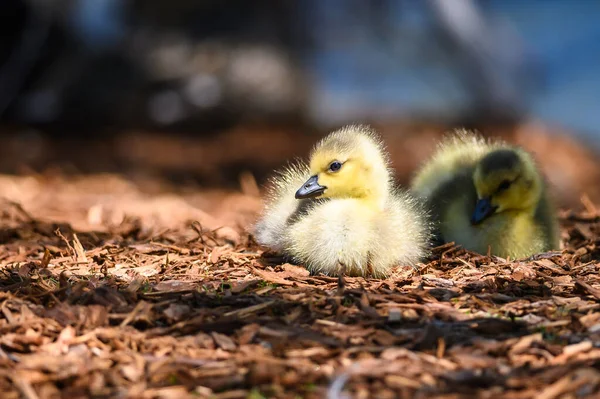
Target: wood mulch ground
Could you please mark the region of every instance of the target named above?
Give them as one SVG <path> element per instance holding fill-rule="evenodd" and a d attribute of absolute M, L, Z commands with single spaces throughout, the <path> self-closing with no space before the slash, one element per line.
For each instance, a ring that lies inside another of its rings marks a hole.
<path fill-rule="evenodd" d="M 279 263 L 275 254 L 263 253 L 246 231 L 262 204 L 252 177 L 243 177 L 240 192 L 173 187 L 158 181 L 131 182 L 116 175 L 33 175 L 0 177 L 0 279 L 0 388 L 2 398 L 232 398 L 394 398 L 577 398 L 600 395 L 600 215 L 590 199 L 578 211 L 561 211 L 563 250 L 516 261 L 479 255 L 448 245 L 437 248 L 429 261 L 416 270 L 400 266 L 388 280 L 347 278 L 344 290 L 338 290 L 337 278 L 310 275 L 303 267 Z"/>

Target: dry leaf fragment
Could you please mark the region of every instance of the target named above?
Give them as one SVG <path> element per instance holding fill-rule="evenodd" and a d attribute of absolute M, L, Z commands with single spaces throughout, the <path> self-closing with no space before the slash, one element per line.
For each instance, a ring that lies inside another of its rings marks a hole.
<path fill-rule="evenodd" d="M 211 335 L 213 338 L 216 344 L 222 349 L 228 351 L 232 351 L 236 350 L 237 347 L 233 340 L 226 335 L 215 332 L 212 332 Z"/>
<path fill-rule="evenodd" d="M 563 352 L 559 355 L 552 359 L 551 364 L 562 364 L 566 362 L 570 358 L 577 354 L 591 350 L 593 347 L 593 342 L 586 340 L 576 344 L 568 345 L 563 348 Z"/>
<path fill-rule="evenodd" d="M 582 280 L 580 279 L 576 279 L 575 282 L 576 286 L 580 287 L 581 288 L 585 291 L 586 291 L 597 299 L 600 300 L 600 289 L 593 287 Z"/>
<path fill-rule="evenodd" d="M 533 262 L 535 264 L 541 267 L 547 268 L 548 269 L 557 274 L 566 275 L 569 273 L 566 271 L 549 259 L 541 259 Z"/>
<path fill-rule="evenodd" d="M 541 333 L 536 333 L 522 337 L 510 348 L 509 353 L 512 355 L 520 354 L 532 346 L 533 343 L 539 342 L 543 342 L 543 337 Z"/>
<path fill-rule="evenodd" d="M 554 399 L 559 397 L 563 394 L 569 392 L 574 392 L 584 385 L 592 383 L 597 385 L 600 381 L 600 374 L 595 369 L 580 369 L 572 372 L 557 381 L 551 385 L 544 388 L 536 397 L 538 399 Z"/>
<path fill-rule="evenodd" d="M 260 329 L 260 325 L 254 323 L 244 326 L 240 331 L 238 337 L 238 341 L 240 345 L 246 345 L 252 342 L 254 338 L 258 333 Z"/>
<path fill-rule="evenodd" d="M 410 388 L 417 389 L 421 386 L 420 382 L 410 378 L 404 377 L 400 375 L 388 375 L 384 377 L 385 384 L 393 388 Z"/>
<path fill-rule="evenodd" d="M 188 305 L 176 303 L 172 303 L 162 312 L 166 317 L 172 321 L 176 321 L 176 322 L 181 320 L 190 313 L 191 309 Z"/>
<path fill-rule="evenodd" d="M 77 262 L 80 263 L 87 263 L 88 261 L 87 256 L 86 258 L 85 250 L 76 234 L 74 232 L 73 237 L 73 248 L 75 252 L 76 257 L 75 257 Z"/>
<path fill-rule="evenodd" d="M 49 264 L 52 257 L 52 256 L 48 248 L 45 248 L 43 257 L 40 263 L 40 268 L 45 269 L 43 268 L 47 268 Z"/>
<path fill-rule="evenodd" d="M 285 277 L 288 277 L 288 274 L 284 272 L 283 273 L 271 272 L 266 270 L 262 270 L 257 268 L 253 268 L 252 270 L 254 274 L 255 274 L 264 280 L 274 284 L 287 285 L 296 285 L 302 287 L 307 287 L 310 285 L 302 283 L 286 280 Z"/>
<path fill-rule="evenodd" d="M 288 263 L 282 265 L 283 270 L 284 269 L 286 277 L 306 277 L 310 276 L 310 272 L 305 268 L 300 266 L 292 265 Z"/>
<path fill-rule="evenodd" d="M 162 292 L 181 291 L 192 290 L 196 287 L 194 283 L 177 280 L 166 280 L 158 283 L 153 286 L 154 291 Z"/>

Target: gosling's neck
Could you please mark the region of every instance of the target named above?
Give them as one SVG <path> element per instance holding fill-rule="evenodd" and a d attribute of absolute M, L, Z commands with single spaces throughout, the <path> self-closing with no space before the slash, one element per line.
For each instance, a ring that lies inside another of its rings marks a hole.
<path fill-rule="evenodd" d="M 384 176 L 377 176 L 370 179 L 361 179 L 358 184 L 344 192 L 338 194 L 337 198 L 348 198 L 356 200 L 362 203 L 368 208 L 379 211 L 384 209 L 388 200 L 390 193 L 391 183 L 387 174 Z"/>
<path fill-rule="evenodd" d="M 495 253 L 502 257 L 520 258 L 530 252 L 532 246 L 534 247 L 539 244 L 531 242 L 538 234 L 534 220 L 534 214 L 528 210 L 509 210 L 495 216 L 496 221 L 486 226 L 486 231 L 488 238 L 492 237 L 491 242 L 485 242 L 484 248 L 488 245 L 493 245 Z"/>
<path fill-rule="evenodd" d="M 372 187 L 365 190 L 358 195 L 355 196 L 356 199 L 360 201 L 368 207 L 374 210 L 382 210 L 385 208 L 389 195 L 389 185 L 387 184 L 380 187 Z"/>
<path fill-rule="evenodd" d="M 535 219 L 534 210 L 529 208 L 522 209 L 511 209 L 502 211 L 491 216 L 480 224 L 481 229 L 485 231 L 494 231 L 499 235 L 503 234 L 512 235 L 516 231 L 520 229 L 522 225 L 530 223 Z"/>

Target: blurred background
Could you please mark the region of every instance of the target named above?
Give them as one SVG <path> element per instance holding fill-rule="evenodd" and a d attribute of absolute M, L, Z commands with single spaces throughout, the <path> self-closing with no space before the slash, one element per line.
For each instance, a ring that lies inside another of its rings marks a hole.
<path fill-rule="evenodd" d="M 480 129 L 486 135 L 502 136 L 534 151 L 564 205 L 578 204 L 583 194 L 600 203 L 600 174 L 597 160 L 600 140 L 600 2 L 583 0 L 427 0 L 421 1 L 399 0 L 233 0 L 226 2 L 211 0 L 3 0 L 0 4 L 0 172 L 24 174 L 58 171 L 65 173 L 117 172 L 132 177 L 162 176 L 171 181 L 210 186 L 237 188 L 251 175 L 260 185 L 272 170 L 294 156 L 304 156 L 319 135 L 346 123 L 369 122 L 382 132 L 390 148 L 400 183 L 407 181 L 415 167 L 431 152 L 436 139 L 451 127 L 464 126 Z"/>

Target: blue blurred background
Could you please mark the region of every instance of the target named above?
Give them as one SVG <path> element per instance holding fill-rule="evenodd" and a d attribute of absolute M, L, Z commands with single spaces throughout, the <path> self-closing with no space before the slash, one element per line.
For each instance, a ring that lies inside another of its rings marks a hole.
<path fill-rule="evenodd" d="M 65 124 L 87 124 L 191 128 L 200 130 L 246 118 L 274 120 L 289 118 L 327 127 L 354 120 L 418 119 L 455 123 L 477 120 L 512 121 L 533 118 L 556 123 L 596 142 L 600 129 L 600 23 L 600 2 L 584 0 L 428 0 L 422 1 L 382 0 L 370 1 L 348 0 L 265 1 L 111 0 L 6 0 L 0 5 L 3 35 L 0 76 L 0 110 L 3 121 L 40 125 Z"/>
<path fill-rule="evenodd" d="M 600 2 L 582 0 L 518 1 L 497 0 L 477 1 L 393 1 L 375 2 L 383 9 L 374 11 L 372 3 L 357 1 L 314 1 L 304 6 L 315 12 L 313 38 L 319 44 L 311 56 L 310 68 L 317 77 L 319 89 L 312 114 L 319 119 L 344 119 L 362 113 L 386 116 L 403 115 L 416 115 L 450 119 L 481 111 L 486 116 L 506 117 L 530 115 L 552 123 L 558 123 L 580 132 L 598 136 L 600 123 L 600 25 Z"/>

